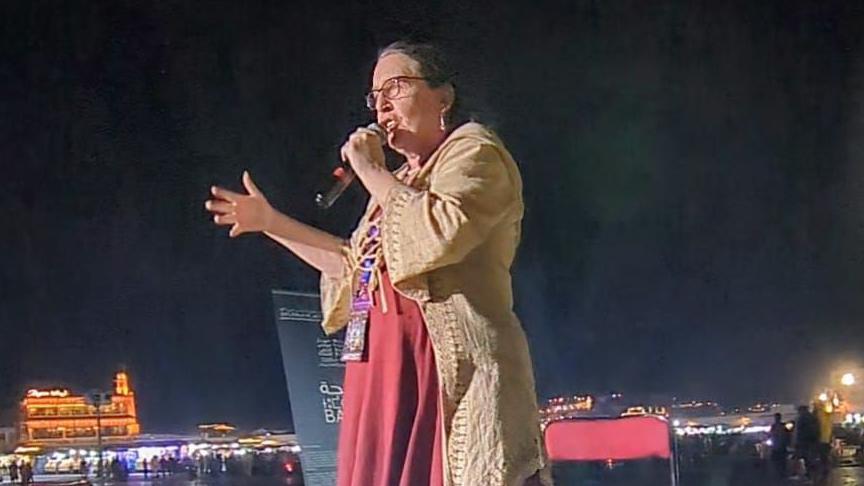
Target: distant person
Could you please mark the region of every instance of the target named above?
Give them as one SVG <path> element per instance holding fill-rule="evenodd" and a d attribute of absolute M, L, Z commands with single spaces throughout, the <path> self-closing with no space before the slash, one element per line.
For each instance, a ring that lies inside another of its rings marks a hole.
<path fill-rule="evenodd" d="M 770 436 L 772 444 L 770 458 L 777 476 L 782 479 L 787 478 L 787 451 L 790 444 L 790 433 L 786 425 L 782 420 L 782 415 L 779 413 L 774 413 L 774 422 L 771 427 L 770 432 Z"/>
<path fill-rule="evenodd" d="M 21 484 L 25 485 L 32 484 L 33 480 L 33 472 L 32 467 L 29 462 L 23 462 L 20 468 L 21 472 Z"/>
<path fill-rule="evenodd" d="M 86 460 L 82 458 L 79 464 L 79 471 L 82 477 L 87 478 L 88 474 L 88 464 Z"/>
<path fill-rule="evenodd" d="M 804 462 L 802 474 L 809 478 L 813 468 L 813 464 L 816 457 L 817 447 L 819 439 L 819 424 L 817 419 L 806 405 L 798 406 L 798 416 L 795 425 L 795 456 L 797 460 Z"/>
<path fill-rule="evenodd" d="M 14 461 L 10 464 L 9 468 L 10 482 L 14 483 L 18 481 L 19 477 L 19 468 L 18 463 Z"/>
<path fill-rule="evenodd" d="M 224 470 L 224 459 L 221 453 L 217 453 L 215 456 L 216 466 L 216 472 L 217 474 L 221 474 Z"/>
<path fill-rule="evenodd" d="M 826 477 L 830 470 L 831 445 L 833 437 L 833 419 L 832 414 L 827 410 L 825 405 L 820 403 L 814 403 L 814 411 L 819 424 L 819 428 L 818 443 L 815 450 L 819 460 L 819 469 L 820 477 Z"/>
<path fill-rule="evenodd" d="M 122 478 L 120 463 L 117 457 L 114 457 L 110 464 L 110 474 L 112 478 L 118 480 Z"/>

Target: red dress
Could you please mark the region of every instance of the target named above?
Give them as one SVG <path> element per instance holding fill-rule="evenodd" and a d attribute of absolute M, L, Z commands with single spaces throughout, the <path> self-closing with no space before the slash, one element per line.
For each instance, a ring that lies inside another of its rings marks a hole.
<path fill-rule="evenodd" d="M 370 312 L 367 336 L 367 360 L 347 363 L 344 383 L 343 412 L 338 449 L 337 486 L 443 486 L 442 436 L 437 375 L 434 352 L 418 304 L 396 293 L 385 270 L 380 279 L 381 289 L 374 291 L 374 305 Z M 382 290 L 387 301 L 385 313 L 380 301 Z"/>

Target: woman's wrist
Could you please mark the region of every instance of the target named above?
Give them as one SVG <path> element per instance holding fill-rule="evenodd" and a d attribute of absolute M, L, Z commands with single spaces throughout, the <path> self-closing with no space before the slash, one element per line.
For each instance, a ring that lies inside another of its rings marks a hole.
<path fill-rule="evenodd" d="M 359 168 L 357 174 L 372 197 L 377 200 L 379 204 L 383 204 L 391 188 L 395 185 L 401 184 L 384 166 L 377 166 L 369 164 Z"/>
<path fill-rule="evenodd" d="M 273 233 L 278 219 L 282 217 L 290 220 L 291 218 L 283 214 L 278 211 L 273 207 L 267 203 L 263 216 L 262 227 L 261 233 Z"/>
<path fill-rule="evenodd" d="M 352 169 L 354 170 L 355 174 L 363 180 L 369 177 L 376 172 L 381 170 L 381 166 L 373 163 L 367 160 L 363 159 L 362 161 L 357 161 L 359 162 L 351 165 L 353 165 Z"/>

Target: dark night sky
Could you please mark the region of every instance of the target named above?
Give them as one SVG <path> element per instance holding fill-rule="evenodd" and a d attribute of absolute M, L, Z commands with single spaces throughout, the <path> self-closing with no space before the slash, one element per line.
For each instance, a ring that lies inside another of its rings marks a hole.
<path fill-rule="evenodd" d="M 246 427 L 289 425 L 290 418 L 269 293 L 270 288 L 315 290 L 317 275 L 259 235 L 230 240 L 211 223 L 202 205 L 213 182 L 237 187 L 241 171 L 248 168 L 275 205 L 306 221 L 345 235 L 359 214 L 363 193 L 354 190 L 326 215 L 312 208 L 312 195 L 336 159 L 336 149 L 351 128 L 369 121 L 362 102 L 376 48 L 407 34 L 439 40 L 456 54 L 462 92 L 473 92 L 518 160 L 525 179 L 525 235 L 515 271 L 518 310 L 530 337 L 540 393 L 617 390 L 741 401 L 759 398 L 797 399 L 839 360 L 861 354 L 864 296 L 864 67 L 861 2 L 712 2 L 576 1 L 557 6 L 433 2 L 420 8 L 396 2 L 337 4 L 328 2 L 0 1 L 0 200 L 3 227 L 0 250 L 0 407 L 13 407 L 27 385 L 61 384 L 83 389 L 109 385 L 112 372 L 124 365 L 133 377 L 145 431 L 167 431 L 209 420 L 229 420 Z"/>

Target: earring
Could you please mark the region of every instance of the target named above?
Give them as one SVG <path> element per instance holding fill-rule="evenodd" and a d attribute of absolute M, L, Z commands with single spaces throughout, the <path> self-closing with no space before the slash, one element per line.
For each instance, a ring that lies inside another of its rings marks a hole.
<path fill-rule="evenodd" d="M 446 131 L 447 125 L 446 127 L 445 112 L 442 111 L 440 115 L 440 127 L 442 131 Z"/>

